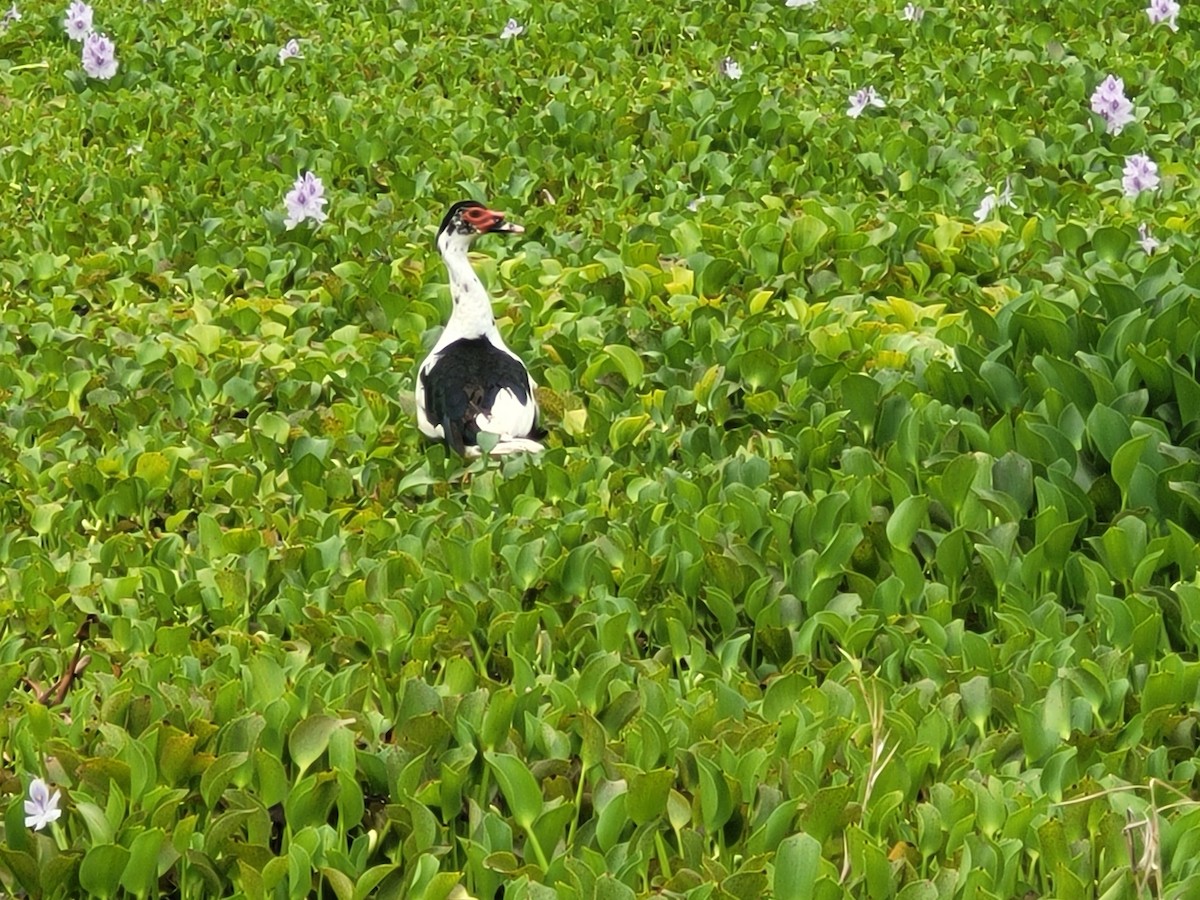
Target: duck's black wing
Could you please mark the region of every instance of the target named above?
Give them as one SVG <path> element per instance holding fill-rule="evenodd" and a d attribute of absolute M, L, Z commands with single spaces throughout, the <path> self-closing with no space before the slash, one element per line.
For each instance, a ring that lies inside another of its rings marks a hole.
<path fill-rule="evenodd" d="M 480 429 L 476 418 L 481 414 L 490 417 L 500 391 L 507 390 L 523 405 L 533 404 L 528 373 L 524 365 L 512 355 L 498 348 L 484 337 L 459 339 L 446 346 L 438 355 L 433 364 L 420 375 L 423 390 L 426 417 L 432 423 L 441 425 L 447 445 L 460 454 L 469 446 L 477 446 Z"/>

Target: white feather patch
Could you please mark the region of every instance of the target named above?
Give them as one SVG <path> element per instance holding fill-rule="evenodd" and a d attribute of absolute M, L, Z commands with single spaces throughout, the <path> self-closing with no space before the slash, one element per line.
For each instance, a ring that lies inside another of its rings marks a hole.
<path fill-rule="evenodd" d="M 540 442 L 526 438 L 516 438 L 508 440 L 500 440 L 490 451 L 489 456 L 499 456 L 523 452 L 537 453 L 546 449 Z M 466 447 L 466 456 L 470 458 L 478 458 L 483 455 L 480 447 L 476 446 Z"/>
<path fill-rule="evenodd" d="M 481 413 L 475 419 L 480 430 L 500 436 L 502 440 L 526 435 L 533 429 L 536 417 L 536 402 L 533 397 L 531 384 L 530 394 L 524 402 L 510 389 L 503 389 L 498 392 L 489 413 Z"/>

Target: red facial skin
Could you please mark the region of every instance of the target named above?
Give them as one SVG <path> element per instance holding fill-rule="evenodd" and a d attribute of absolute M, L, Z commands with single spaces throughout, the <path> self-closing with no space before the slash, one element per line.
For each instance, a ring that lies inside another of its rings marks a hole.
<path fill-rule="evenodd" d="M 462 212 L 462 218 L 481 233 L 495 231 L 519 233 L 525 230 L 520 226 L 512 223 L 506 222 L 504 213 L 480 207 L 469 207 Z"/>

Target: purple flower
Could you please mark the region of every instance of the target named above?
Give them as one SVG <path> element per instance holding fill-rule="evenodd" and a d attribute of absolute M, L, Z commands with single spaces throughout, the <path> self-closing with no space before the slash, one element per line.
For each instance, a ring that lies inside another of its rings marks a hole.
<path fill-rule="evenodd" d="M 1159 185 L 1158 166 L 1148 155 L 1139 153 L 1127 157 L 1123 172 L 1122 186 L 1127 197 L 1134 198 L 1143 191 L 1155 191 Z"/>
<path fill-rule="evenodd" d="M 1139 243 L 1146 255 L 1152 255 L 1162 243 L 1152 236 L 1146 223 L 1141 223 L 1138 230 L 1140 238 Z"/>
<path fill-rule="evenodd" d="M 85 72 L 88 76 L 107 81 L 115 75 L 118 65 L 115 55 L 115 45 L 105 34 L 93 32 L 86 36 L 82 50 L 82 65 Z"/>
<path fill-rule="evenodd" d="M 290 230 L 305 220 L 310 220 L 317 224 L 324 222 L 328 216 L 323 208 L 327 202 L 321 180 L 310 172 L 306 172 L 297 178 L 292 190 L 285 195 L 284 202 L 288 213 L 284 221 L 285 227 Z"/>
<path fill-rule="evenodd" d="M 853 118 L 858 118 L 868 107 L 885 108 L 885 102 L 878 95 L 873 86 L 868 86 L 859 90 L 850 96 L 849 101 L 848 115 Z"/>
<path fill-rule="evenodd" d="M 905 21 L 914 22 L 920 22 L 924 15 L 924 9 L 909 1 L 906 5 L 901 14 L 901 18 Z"/>
<path fill-rule="evenodd" d="M 737 81 L 743 74 L 740 64 L 730 56 L 726 56 L 720 62 L 718 67 L 721 74 L 725 77 Z"/>
<path fill-rule="evenodd" d="M 17 7 L 15 1 L 4 14 L 0 22 L 0 32 L 5 31 L 12 22 L 21 20 L 22 17 Z"/>
<path fill-rule="evenodd" d="M 63 24 L 71 40 L 82 42 L 92 32 L 93 24 L 93 8 L 81 0 L 73 0 L 68 9 Z"/>
<path fill-rule="evenodd" d="M 1091 109 L 1105 120 L 1107 133 L 1119 134 L 1123 127 L 1134 120 L 1134 107 L 1125 95 L 1123 80 L 1110 74 L 1097 87 L 1091 97 Z"/>
<path fill-rule="evenodd" d="M 500 39 L 507 40 L 517 36 L 524 32 L 524 27 L 514 18 L 509 18 L 504 27 L 500 35 Z"/>
<path fill-rule="evenodd" d="M 62 811 L 59 807 L 60 797 L 60 792 L 56 790 L 51 796 L 47 783 L 39 778 L 34 778 L 29 787 L 29 799 L 24 801 L 25 825 L 38 831 L 60 818 Z"/>
<path fill-rule="evenodd" d="M 1150 0 L 1150 4 L 1145 10 L 1152 25 L 1165 22 L 1172 31 L 1178 31 L 1178 26 L 1176 21 L 1180 11 L 1180 4 L 1175 0 Z"/>
<path fill-rule="evenodd" d="M 298 40 L 293 38 L 288 41 L 278 52 L 278 59 L 280 64 L 291 58 L 303 58 Z"/>

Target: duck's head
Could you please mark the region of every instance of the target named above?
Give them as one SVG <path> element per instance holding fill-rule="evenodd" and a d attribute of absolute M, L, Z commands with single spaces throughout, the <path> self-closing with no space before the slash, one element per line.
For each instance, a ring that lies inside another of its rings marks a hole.
<path fill-rule="evenodd" d="M 481 203 L 471 200 L 464 200 L 453 204 L 447 212 L 438 231 L 437 242 L 439 249 L 444 252 L 452 246 L 467 247 L 480 235 L 487 233 L 523 233 L 524 227 L 507 221 L 504 213 L 489 209 Z"/>

